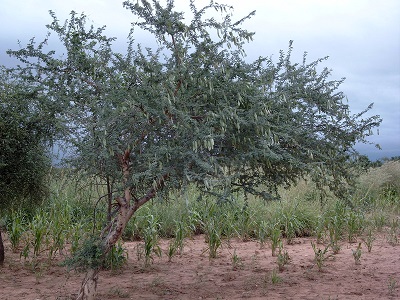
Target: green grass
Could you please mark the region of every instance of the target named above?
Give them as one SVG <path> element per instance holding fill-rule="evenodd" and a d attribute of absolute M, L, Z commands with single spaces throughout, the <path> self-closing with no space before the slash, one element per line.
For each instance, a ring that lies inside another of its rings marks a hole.
<path fill-rule="evenodd" d="M 357 189 L 349 199 L 342 201 L 329 194 L 323 196 L 312 183 L 302 181 L 292 188 L 279 190 L 281 201 L 266 202 L 260 199 L 239 194 L 229 201 L 219 202 L 210 196 L 201 198 L 199 193 L 194 186 L 187 187 L 184 192 L 173 193 L 167 197 L 154 199 L 138 210 L 127 226 L 123 235 L 124 240 L 143 240 L 143 255 L 147 264 L 152 260 L 153 254 L 162 255 L 158 245 L 158 238 L 169 238 L 173 241 L 168 257 L 184 252 L 185 240 L 196 234 L 205 233 L 211 257 L 217 256 L 217 252 L 224 242 L 234 238 L 258 240 L 261 246 L 270 245 L 274 255 L 283 239 L 289 244 L 299 237 L 311 236 L 316 238 L 317 242 L 328 242 L 334 253 L 340 251 L 340 241 L 360 242 L 360 238 L 372 246 L 374 234 L 380 231 L 386 233 L 389 243 L 398 244 L 397 236 L 400 227 L 397 220 L 400 214 L 400 161 L 391 161 L 378 168 L 371 169 L 368 173 L 360 177 Z M 96 210 L 96 222 L 93 222 L 95 204 L 104 193 L 104 187 L 96 185 L 96 180 L 80 178 L 59 170 L 54 175 L 51 184 L 51 194 L 46 204 L 32 212 L 16 211 L 2 217 L 5 221 L 7 231 L 14 251 L 20 251 L 22 257 L 29 258 L 40 256 L 44 251 L 50 259 L 62 252 L 74 253 L 92 233 L 98 233 L 106 222 L 106 203 L 99 201 Z M 118 265 L 123 257 L 122 245 L 115 249 L 111 259 L 122 258 L 118 262 L 112 261 L 113 266 Z"/>

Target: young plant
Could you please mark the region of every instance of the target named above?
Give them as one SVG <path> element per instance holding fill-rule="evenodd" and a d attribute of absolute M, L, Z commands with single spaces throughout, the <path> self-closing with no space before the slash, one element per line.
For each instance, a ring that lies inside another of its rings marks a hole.
<path fill-rule="evenodd" d="M 57 251 L 58 251 L 61 255 L 64 248 L 66 242 L 67 236 L 67 230 L 64 229 L 64 226 L 59 224 L 60 223 L 55 223 L 50 229 L 49 235 L 47 236 L 46 243 L 48 245 L 49 255 L 49 259 L 52 259 L 55 255 Z"/>
<path fill-rule="evenodd" d="M 330 223 L 329 225 L 328 223 L 328 228 L 330 240 L 330 245 L 333 252 L 335 254 L 339 253 L 340 249 L 339 236 L 338 230 L 335 226 L 334 224 Z"/>
<path fill-rule="evenodd" d="M 315 215 L 309 210 L 305 209 L 305 206 L 299 201 L 292 202 L 282 202 L 280 206 L 275 215 L 276 224 L 279 224 L 279 228 L 282 229 L 282 233 L 285 238 L 288 244 L 292 244 L 295 237 L 304 235 L 307 232 L 311 232 L 316 220 Z"/>
<path fill-rule="evenodd" d="M 340 242 L 341 234 L 342 230 L 341 221 L 338 220 L 337 216 L 331 218 L 329 223 L 328 224 L 328 228 L 330 244 L 332 250 L 334 254 L 335 254 L 339 253 L 340 249 Z"/>
<path fill-rule="evenodd" d="M 241 258 L 237 255 L 236 250 L 235 248 L 234 251 L 234 252 L 232 256 L 232 266 L 233 270 L 241 269 L 243 267 L 243 263 Z"/>
<path fill-rule="evenodd" d="M 176 221 L 175 223 L 176 227 L 175 234 L 175 239 L 174 241 L 176 250 L 179 250 L 179 254 L 182 254 L 183 252 L 184 245 L 184 241 L 186 237 L 188 234 L 188 228 L 185 222 L 181 221 Z"/>
<path fill-rule="evenodd" d="M 315 233 L 317 241 L 317 244 L 319 244 L 323 243 L 325 234 L 325 220 L 323 216 L 319 216 L 318 220 L 317 221 L 315 229 Z"/>
<path fill-rule="evenodd" d="M 248 203 L 246 202 L 240 212 L 237 218 L 238 218 L 237 222 L 236 223 L 236 233 L 237 231 L 239 237 L 244 241 L 249 240 L 250 236 L 254 234 L 253 230 L 254 224 L 254 217 L 249 209 Z"/>
<path fill-rule="evenodd" d="M 281 282 L 282 280 L 282 279 L 277 273 L 276 269 L 273 269 L 271 275 L 271 280 L 272 284 L 277 284 Z"/>
<path fill-rule="evenodd" d="M 203 225 L 201 220 L 201 216 L 199 212 L 195 210 L 191 209 L 188 214 L 185 221 L 188 229 L 188 237 L 192 237 L 190 236 L 195 233 L 202 232 L 203 228 L 202 230 Z"/>
<path fill-rule="evenodd" d="M 369 228 L 366 236 L 363 240 L 364 243 L 367 247 L 368 252 L 370 253 L 372 249 L 373 243 L 375 239 L 375 237 L 372 229 L 370 228 Z"/>
<path fill-rule="evenodd" d="M 73 254 L 77 252 L 79 248 L 81 239 L 82 240 L 84 240 L 84 237 L 82 233 L 84 232 L 84 223 L 83 225 L 81 222 L 77 223 L 76 223 L 69 228 L 67 235 L 69 241 L 71 245 L 71 249 L 70 250 L 71 254 Z"/>
<path fill-rule="evenodd" d="M 287 264 L 289 263 L 290 259 L 290 257 L 287 251 L 285 250 L 284 249 L 283 244 L 281 241 L 279 244 L 279 251 L 277 257 L 278 270 L 282 272 Z"/>
<path fill-rule="evenodd" d="M 279 244 L 281 241 L 281 231 L 278 225 L 274 225 L 271 229 L 270 227 L 270 234 L 271 244 L 272 256 L 275 256 L 276 254 L 276 250 L 279 246 Z"/>
<path fill-rule="evenodd" d="M 397 286 L 397 281 L 391 276 L 390 275 L 388 282 L 388 292 L 390 296 L 393 296 L 396 290 Z"/>
<path fill-rule="evenodd" d="M 158 232 L 160 225 L 157 220 L 153 215 L 149 214 L 146 218 L 145 222 L 146 226 L 143 231 L 143 236 L 144 242 L 143 249 L 145 261 L 145 266 L 149 266 L 151 261 L 153 261 L 153 253 L 160 257 L 161 255 L 161 249 L 159 245 L 159 239 Z"/>
<path fill-rule="evenodd" d="M 379 212 L 375 212 L 373 216 L 373 223 L 377 231 L 381 232 L 387 221 L 387 217 L 385 212 L 381 211 L 377 211 Z"/>
<path fill-rule="evenodd" d="M 251 257 L 251 261 L 250 265 L 251 269 L 256 269 L 259 265 L 259 257 L 255 254 L 254 253 Z"/>
<path fill-rule="evenodd" d="M 327 227 L 329 232 L 330 240 L 330 244 L 335 247 L 336 245 L 338 246 L 340 240 L 341 240 L 345 226 L 346 218 L 347 213 L 345 205 L 340 201 L 337 201 L 332 211 L 328 211 L 326 216 L 327 220 Z"/>
<path fill-rule="evenodd" d="M 49 252 L 49 259 L 52 259 L 56 253 L 62 254 L 66 243 L 69 236 L 69 231 L 68 229 L 73 227 L 72 218 L 72 209 L 73 209 L 68 200 L 63 201 L 59 199 L 57 199 L 50 205 L 50 209 L 48 215 L 50 228 L 46 237 L 46 242 Z M 79 232 L 80 236 L 83 232 Z"/>
<path fill-rule="evenodd" d="M 364 217 L 361 213 L 353 212 L 355 211 L 350 211 L 347 216 L 346 221 L 348 237 L 348 241 L 351 243 L 356 241 L 357 237 L 358 234 L 362 231 L 364 223 Z"/>
<path fill-rule="evenodd" d="M 257 236 L 260 243 L 260 247 L 261 249 L 265 247 L 264 246 L 268 236 L 268 223 L 264 220 L 262 220 L 258 225 Z"/>
<path fill-rule="evenodd" d="M 360 242 L 355 250 L 352 249 L 352 253 L 355 261 L 356 266 L 357 265 L 361 264 L 361 261 L 360 261 L 362 253 L 361 246 L 362 245 Z"/>
<path fill-rule="evenodd" d="M 23 216 L 21 212 L 14 212 L 14 210 L 11 214 L 11 219 L 9 223 L 8 221 L 7 231 L 8 235 L 11 245 L 12 251 L 15 252 L 17 251 L 23 234 L 25 230 L 25 224 Z"/>
<path fill-rule="evenodd" d="M 219 228 L 218 223 L 215 219 L 216 218 L 211 218 L 210 220 L 206 221 L 206 236 L 208 244 L 209 256 L 211 258 L 216 258 L 217 254 L 217 250 L 221 247 L 222 244 L 221 235 Z"/>
<path fill-rule="evenodd" d="M 177 250 L 177 245 L 175 241 L 170 241 L 168 246 L 167 253 L 168 258 L 168 262 L 171 262 L 172 261 L 172 257 L 176 254 Z"/>
<path fill-rule="evenodd" d="M 312 247 L 315 255 L 314 260 L 317 266 L 319 271 L 322 271 L 322 269 L 324 265 L 327 258 L 331 255 L 327 255 L 330 245 L 327 246 L 323 249 L 317 248 L 315 244 L 316 243 L 311 242 Z"/>
<path fill-rule="evenodd" d="M 393 219 L 388 230 L 388 234 L 387 234 L 386 238 L 389 244 L 393 246 L 397 245 L 399 243 L 398 234 L 399 222 L 397 218 L 395 219 Z"/>
<path fill-rule="evenodd" d="M 31 235 L 32 233 L 33 238 L 32 242 L 33 246 L 33 256 L 36 257 L 39 255 L 42 248 L 43 242 L 46 235 L 49 229 L 47 219 L 43 212 L 38 212 L 34 217 L 30 225 Z"/>
<path fill-rule="evenodd" d="M 119 241 L 119 243 L 113 246 L 110 251 L 107 255 L 104 261 L 103 267 L 107 269 L 115 270 L 121 268 L 126 262 L 128 258 L 128 254 L 127 250 L 123 247 L 121 243 Z"/>
<path fill-rule="evenodd" d="M 25 245 L 22 250 L 20 254 L 20 258 L 22 258 L 23 257 L 25 261 L 28 259 L 30 252 L 30 243 L 28 242 L 26 242 Z"/>

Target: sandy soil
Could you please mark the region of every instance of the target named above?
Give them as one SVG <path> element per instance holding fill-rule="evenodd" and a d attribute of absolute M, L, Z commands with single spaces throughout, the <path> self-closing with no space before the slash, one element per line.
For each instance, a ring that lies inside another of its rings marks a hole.
<path fill-rule="evenodd" d="M 400 245 L 390 246 L 385 237 L 380 235 L 375 241 L 371 253 L 368 253 L 365 244 L 362 249 L 361 264 L 356 265 L 352 252 L 357 247 L 356 243 L 342 243 L 340 252 L 326 260 L 323 268 L 320 272 L 314 262 L 314 254 L 311 244 L 312 239 L 307 238 L 295 240 L 294 244 L 284 246 L 290 257 L 290 261 L 283 271 L 278 271 L 277 258 L 271 256 L 271 248 L 267 244 L 262 250 L 256 241 L 248 241 L 232 240 L 229 245 L 225 243 L 215 259 L 209 259 L 204 236 L 200 235 L 187 241 L 183 254 L 175 256 L 170 263 L 166 254 L 160 258 L 156 258 L 150 267 L 144 268 L 143 262 L 137 260 L 136 249 L 137 242 L 125 243 L 129 254 L 128 262 L 120 271 L 102 271 L 100 274 L 97 299 L 272 299 L 400 299 Z M 57 264 L 62 258 L 57 259 L 50 264 L 44 259 L 34 268 L 20 259 L 18 253 L 10 253 L 10 247 L 7 239 L 5 244 L 7 253 L 6 262 L 0 270 L 0 299 L 63 299 L 73 299 L 84 275 L 80 273 L 68 272 Z M 272 284 L 273 269 L 282 281 Z M 169 241 L 163 240 L 160 245 L 165 252 Z M 234 264 L 232 260 L 235 253 L 238 258 Z"/>

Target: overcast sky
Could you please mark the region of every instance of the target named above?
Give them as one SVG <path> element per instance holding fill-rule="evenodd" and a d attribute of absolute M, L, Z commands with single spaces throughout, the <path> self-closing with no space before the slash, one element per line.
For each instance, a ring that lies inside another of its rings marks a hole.
<path fill-rule="evenodd" d="M 372 146 L 359 146 L 360 153 L 369 155 L 371 159 L 385 157 L 400 156 L 400 0 L 394 0 L 255 0 L 220 0 L 215 2 L 230 4 L 234 7 L 234 17 L 238 19 L 256 9 L 256 15 L 242 26 L 256 33 L 254 41 L 247 47 L 248 59 L 252 60 L 260 56 L 278 58 L 279 50 L 287 50 L 289 40 L 294 40 L 294 53 L 293 58 L 301 62 L 303 52 L 307 50 L 310 61 L 322 57 L 329 56 L 329 60 L 323 64 L 333 70 L 333 79 L 347 78 L 341 89 L 348 97 L 352 113 L 360 112 L 374 101 L 373 114 L 378 114 L 384 119 L 378 135 L 374 134 L 370 139 L 384 148 L 380 151 Z M 124 47 L 131 23 L 137 19 L 130 12 L 122 7 L 122 0 L 0 0 L 0 64 L 11 65 L 12 61 L 4 52 L 9 49 L 18 50 L 18 39 L 25 45 L 31 37 L 43 38 L 48 30 L 44 26 L 52 21 L 47 11 L 53 10 L 60 21 L 66 19 L 71 10 L 88 15 L 95 26 L 107 25 L 107 35 L 117 37 L 116 47 Z M 176 7 L 180 10 L 187 10 L 188 0 L 176 0 Z M 146 44 L 146 37 L 137 37 L 136 41 Z M 198 0 L 199 7 L 209 1 Z"/>

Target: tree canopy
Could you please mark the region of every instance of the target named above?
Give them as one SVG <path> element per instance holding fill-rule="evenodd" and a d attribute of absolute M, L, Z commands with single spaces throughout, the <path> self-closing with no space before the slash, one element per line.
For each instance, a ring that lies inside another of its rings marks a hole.
<path fill-rule="evenodd" d="M 47 193 L 47 186 L 45 182 L 51 162 L 49 150 L 49 143 L 53 137 L 54 125 L 51 120 L 55 118 L 51 115 L 51 111 L 46 105 L 45 97 L 40 95 L 30 83 L 21 80 L 8 70 L 1 68 L 0 73 L 0 191 L 0 211 L 23 207 L 28 208 L 42 201 Z"/>
<path fill-rule="evenodd" d="M 146 1 L 134 3 L 127 1 L 123 5 L 139 17 L 131 31 L 127 53 L 121 54 L 113 51 L 111 46 L 114 39 L 104 36 L 105 27 L 96 29 L 86 25 L 86 17 L 72 12 L 70 20 L 62 25 L 52 12 L 53 22 L 47 27 L 58 35 L 65 48 L 63 57 L 52 51 L 44 53 L 45 42 L 37 44 L 33 39 L 25 49 L 8 52 L 27 64 L 20 70 L 24 76 L 29 76 L 36 86 L 59 107 L 60 115 L 68 126 L 68 141 L 75 149 L 74 164 L 92 174 L 106 174 L 131 186 L 131 192 L 138 196 L 162 178 L 168 178 L 170 187 L 178 187 L 184 182 L 194 181 L 205 190 L 224 191 L 239 189 L 265 197 L 278 185 L 289 184 L 306 175 L 311 175 L 314 180 L 335 189 L 345 180 L 350 180 L 349 167 L 359 156 L 353 145 L 363 141 L 380 122 L 377 116 L 364 119 L 364 114 L 371 106 L 359 114 L 351 115 L 343 94 L 338 89 L 343 80 L 329 80 L 330 70 L 317 71 L 323 59 L 308 63 L 305 55 L 302 63 L 291 63 L 292 43 L 286 53 L 281 51 L 277 64 L 263 56 L 253 62 L 245 61 L 243 44 L 252 39 L 253 34 L 239 27 L 246 18 L 233 22 L 229 6 L 211 4 L 199 10 L 191 1 L 192 20 L 187 21 L 183 13 L 174 11 L 173 0 L 163 7 L 156 1 L 152 4 Z M 134 27 L 140 27 L 156 37 L 160 46 L 156 49 L 134 47 Z M 228 13 L 220 21 L 204 18 L 209 8 Z M 129 161 L 129 176 L 122 175 L 121 164 L 124 154 Z"/>

